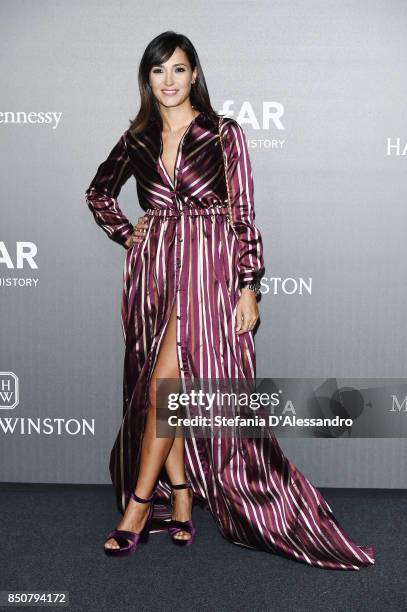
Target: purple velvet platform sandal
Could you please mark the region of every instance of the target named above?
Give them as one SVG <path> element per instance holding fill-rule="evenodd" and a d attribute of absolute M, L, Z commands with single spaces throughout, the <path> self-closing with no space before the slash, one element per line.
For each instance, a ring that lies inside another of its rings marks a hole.
<path fill-rule="evenodd" d="M 137 533 L 131 531 L 116 529 L 110 532 L 105 541 L 105 542 L 112 538 L 116 540 L 120 548 L 104 548 L 106 555 L 119 557 L 131 555 L 136 551 L 137 546 L 140 542 L 145 543 L 148 539 L 150 525 L 154 507 L 154 503 L 150 503 L 149 513 L 144 527 L 141 532 Z M 155 490 L 150 497 L 146 499 L 140 498 L 132 491 L 131 496 L 136 502 L 143 503 L 153 502 L 155 495 Z"/>
<path fill-rule="evenodd" d="M 178 521 L 171 519 L 170 523 L 169 521 L 168 531 L 171 538 L 174 543 L 179 546 L 188 546 L 192 544 L 196 531 L 192 519 L 185 521 Z M 174 485 L 170 485 L 173 490 L 177 490 L 181 489 L 192 488 L 192 484 L 188 481 L 182 484 Z M 175 537 L 174 536 L 181 531 L 185 531 L 191 534 L 189 539 L 183 539 Z M 172 505 L 173 493 L 171 492 L 170 501 Z"/>

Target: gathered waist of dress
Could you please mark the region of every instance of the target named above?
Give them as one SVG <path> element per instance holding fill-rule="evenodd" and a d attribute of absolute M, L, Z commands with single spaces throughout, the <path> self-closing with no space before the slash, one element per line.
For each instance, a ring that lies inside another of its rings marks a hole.
<path fill-rule="evenodd" d="M 179 209 L 170 207 L 166 208 L 158 209 L 149 208 L 144 213 L 150 216 L 169 217 L 181 217 L 182 215 L 189 216 L 201 216 L 224 215 L 228 215 L 228 206 L 215 206 L 217 207 L 199 208 L 192 208 L 184 207 L 183 209 Z"/>

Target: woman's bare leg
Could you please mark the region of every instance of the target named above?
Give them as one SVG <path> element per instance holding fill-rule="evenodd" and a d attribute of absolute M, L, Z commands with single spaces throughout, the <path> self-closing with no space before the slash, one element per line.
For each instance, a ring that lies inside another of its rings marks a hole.
<path fill-rule="evenodd" d="M 169 479 L 172 484 L 180 484 L 186 481 L 184 458 L 184 438 L 177 435 L 172 446 L 165 463 L 165 468 L 167 472 Z"/>
<path fill-rule="evenodd" d="M 165 467 L 170 483 L 174 485 L 178 484 L 185 483 L 186 479 L 184 456 L 185 447 L 185 443 L 182 431 L 178 429 L 173 443 L 165 462 Z M 180 521 L 185 521 L 191 518 L 191 513 L 193 494 L 192 489 L 182 489 L 178 490 L 173 490 L 173 504 L 172 519 Z M 173 351 L 170 358 L 177 360 L 176 347 L 176 328 L 175 323 L 171 330 L 171 342 L 173 342 Z M 178 531 L 173 537 L 180 539 L 189 539 L 192 535 L 186 531 Z"/>
<path fill-rule="evenodd" d="M 165 468 L 170 481 L 172 485 L 184 483 L 186 479 L 184 457 L 184 437 L 176 437 L 172 446 L 169 454 L 165 463 Z M 174 502 L 172 516 L 173 520 L 185 521 L 191 518 L 191 513 L 193 494 L 192 489 L 186 489 L 173 490 L 173 498 Z M 182 539 L 191 539 L 191 534 L 186 531 L 179 531 L 172 537 Z"/>
<path fill-rule="evenodd" d="M 164 337 L 162 341 L 154 370 L 151 377 L 148 396 L 148 409 L 145 430 L 143 436 L 138 480 L 134 491 L 136 495 L 142 498 L 146 498 L 150 496 L 160 472 L 174 443 L 174 437 L 156 437 L 156 395 L 157 379 L 179 379 L 179 370 L 176 349 L 176 311 L 173 307 Z M 142 504 L 130 499 L 124 514 L 117 528 L 132 531 L 137 533 L 141 531 L 148 516 L 149 504 Z M 110 538 L 105 544 L 105 548 L 119 548 L 115 538 Z"/>
<path fill-rule="evenodd" d="M 169 479 L 172 485 L 184 483 L 186 480 L 184 454 L 185 456 L 185 441 L 179 430 L 177 430 L 175 439 L 165 463 L 165 468 Z M 185 521 L 191 519 L 193 494 L 191 488 L 186 489 L 177 489 L 172 492 L 173 500 L 172 519 L 180 521 Z M 186 531 L 179 531 L 172 537 L 186 540 L 191 538 L 191 534 Z M 189 300 L 192 304 L 193 297 L 192 292 L 192 282 L 189 285 Z M 176 342 L 176 334 L 174 340 Z"/>

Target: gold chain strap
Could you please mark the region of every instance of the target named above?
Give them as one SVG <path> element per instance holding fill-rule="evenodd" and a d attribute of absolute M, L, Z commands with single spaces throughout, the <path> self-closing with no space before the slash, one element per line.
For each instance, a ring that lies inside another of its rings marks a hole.
<path fill-rule="evenodd" d="M 227 217 L 230 224 L 233 229 L 233 219 L 230 194 L 227 167 L 227 158 L 224 150 L 223 143 L 221 135 L 221 124 L 223 117 L 219 117 L 219 127 L 218 131 L 220 143 L 221 144 L 223 160 L 224 164 L 225 179 L 226 183 L 228 199 L 228 213 Z"/>

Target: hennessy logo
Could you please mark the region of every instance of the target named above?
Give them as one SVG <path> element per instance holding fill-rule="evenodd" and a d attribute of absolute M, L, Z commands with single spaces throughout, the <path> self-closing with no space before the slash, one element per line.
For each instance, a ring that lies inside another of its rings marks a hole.
<path fill-rule="evenodd" d="M 14 409 L 18 403 L 19 399 L 18 386 L 18 377 L 14 373 L 10 372 L 0 372 L 0 409 Z"/>
<path fill-rule="evenodd" d="M 24 111 L 0 111 L 0 124 L 50 124 L 54 130 L 57 129 L 62 116 L 62 112 L 42 111 L 36 112 L 32 111 L 28 112 Z"/>

